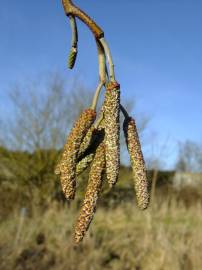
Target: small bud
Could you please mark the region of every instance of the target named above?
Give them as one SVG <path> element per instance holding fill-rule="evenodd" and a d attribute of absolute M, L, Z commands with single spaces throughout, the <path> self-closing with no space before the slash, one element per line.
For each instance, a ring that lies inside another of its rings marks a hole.
<path fill-rule="evenodd" d="M 54 172 L 56 175 L 60 175 L 60 160 L 56 165 L 54 171 Z"/>
<path fill-rule="evenodd" d="M 69 56 L 68 59 L 68 67 L 69 69 L 73 69 L 73 67 L 74 67 L 77 55 L 77 49 L 74 47 L 73 46 L 70 50 Z"/>

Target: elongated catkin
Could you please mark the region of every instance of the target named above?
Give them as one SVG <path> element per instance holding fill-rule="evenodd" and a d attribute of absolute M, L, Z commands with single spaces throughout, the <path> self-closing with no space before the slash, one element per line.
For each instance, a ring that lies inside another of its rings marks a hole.
<path fill-rule="evenodd" d="M 149 203 L 148 183 L 147 178 L 145 164 L 142 152 L 138 134 L 136 126 L 135 121 L 133 118 L 129 117 L 124 120 L 124 122 L 123 127 L 127 146 L 130 156 L 131 164 L 133 172 L 134 182 L 135 191 L 136 191 L 137 202 L 140 209 L 146 209 Z"/>
<path fill-rule="evenodd" d="M 102 142 L 98 147 L 90 170 L 89 179 L 87 188 L 83 204 L 77 221 L 75 227 L 74 239 L 76 243 L 79 243 L 83 238 L 85 234 L 88 229 L 91 222 L 96 209 L 96 204 L 101 187 L 103 178 L 103 174 L 105 167 L 105 154 L 104 145 Z"/>
<path fill-rule="evenodd" d="M 62 156 L 60 163 L 60 173 L 61 171 L 60 177 L 61 181 L 62 189 L 67 199 L 74 199 L 76 188 L 76 168 L 77 158 L 81 143 L 86 134 L 93 123 L 95 119 L 96 115 L 95 111 L 91 109 L 85 109 L 81 114 L 74 126 L 68 137 L 63 151 Z"/>
<path fill-rule="evenodd" d="M 94 128 L 94 129 L 92 133 L 91 141 L 83 154 L 79 158 L 79 160 L 76 167 L 76 174 L 78 175 L 80 174 L 89 166 L 93 159 L 97 148 L 104 139 L 104 129 L 100 129 Z"/>
<path fill-rule="evenodd" d="M 120 115 L 120 87 L 118 83 L 116 82 L 111 82 L 107 85 L 106 90 L 104 105 L 105 138 L 106 152 L 106 173 L 108 182 L 110 186 L 114 185 L 117 181 L 119 172 L 120 164 L 120 125 L 119 121 Z"/>
<path fill-rule="evenodd" d="M 95 127 L 93 126 L 91 126 L 88 131 L 81 144 L 79 150 L 77 158 L 80 159 L 81 156 L 83 156 L 88 147 L 89 147 L 92 140 L 92 136 L 95 129 Z M 79 162 L 81 164 L 77 164 L 78 170 L 80 174 L 80 170 L 83 166 L 85 167 L 84 163 L 85 164 L 89 163 L 90 157 L 84 157 L 84 158 L 83 162 L 81 159 Z M 56 175 L 60 175 L 61 173 L 60 169 L 62 158 L 60 158 L 57 163 L 55 167 L 54 172 Z"/>
<path fill-rule="evenodd" d="M 91 154 L 87 155 L 77 163 L 76 168 L 76 175 L 82 174 L 81 173 L 85 170 L 86 170 L 89 165 L 92 161 L 94 156 L 94 153 L 89 153 Z"/>
<path fill-rule="evenodd" d="M 82 142 L 78 155 L 76 169 L 76 176 L 77 176 L 83 172 L 89 166 L 93 159 L 96 149 L 101 142 L 103 141 L 104 137 L 104 129 L 98 129 L 93 126 L 92 126 L 87 133 L 83 141 Z M 60 169 L 61 161 L 63 159 L 60 158 L 55 168 L 54 172 L 56 175 L 60 175 L 61 173 Z"/>
<path fill-rule="evenodd" d="M 92 161 L 94 156 L 94 153 L 90 153 L 92 154 L 87 155 L 77 163 L 76 168 L 76 176 L 77 176 L 83 172 L 89 165 Z M 60 175 L 61 171 L 60 173 L 60 163 L 55 169 L 55 171 L 54 171 L 56 175 Z"/>
<path fill-rule="evenodd" d="M 81 157 L 85 152 L 90 145 L 93 140 L 93 134 L 95 133 L 95 129 L 94 125 L 90 127 L 80 146 L 79 153 L 78 152 L 78 157 Z"/>

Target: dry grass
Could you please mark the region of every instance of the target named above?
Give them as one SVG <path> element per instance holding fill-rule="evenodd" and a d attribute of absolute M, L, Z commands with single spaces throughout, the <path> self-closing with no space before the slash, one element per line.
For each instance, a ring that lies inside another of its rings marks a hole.
<path fill-rule="evenodd" d="M 23 269 L 36 270 L 55 269 L 59 270 L 68 269 L 88 269 L 92 270 L 103 269 L 140 270 L 144 269 L 151 270 L 166 270 L 168 269 L 197 270 L 201 269 L 202 261 L 201 253 L 202 247 L 202 208 L 201 204 L 187 208 L 183 205 L 177 205 L 175 201 L 155 205 L 147 211 L 142 212 L 135 207 L 132 203 L 126 204 L 114 209 L 106 209 L 102 208 L 98 209 L 93 223 L 86 237 L 81 245 L 75 246 L 72 242 L 72 227 L 78 212 L 75 205 L 69 207 L 62 207 L 55 204 L 51 205 L 44 214 L 40 213 L 39 209 L 35 208 L 31 217 L 27 216 L 23 220 L 18 213 L 12 215 L 0 225 L 1 232 L 0 241 L 0 269 Z"/>

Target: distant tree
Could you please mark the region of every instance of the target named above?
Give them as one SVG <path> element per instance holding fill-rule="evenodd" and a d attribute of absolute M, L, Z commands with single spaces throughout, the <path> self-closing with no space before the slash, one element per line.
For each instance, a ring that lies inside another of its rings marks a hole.
<path fill-rule="evenodd" d="M 7 116 L 1 114 L 0 125 L 0 144 L 9 151 L 0 151 L 0 161 L 1 165 L 10 177 L 9 182 L 13 188 L 16 186 L 23 188 L 24 192 L 28 194 L 28 197 L 33 198 L 36 192 L 40 194 L 40 198 L 47 195 L 50 191 L 55 189 L 54 186 L 58 184 L 54 175 L 54 167 L 59 155 L 59 151 L 62 147 L 65 141 L 68 132 L 71 127 L 74 120 L 82 110 L 90 105 L 92 95 L 91 91 L 80 85 L 78 80 L 71 84 L 66 83 L 64 78 L 57 73 L 53 73 L 45 76 L 45 78 L 27 82 L 19 83 L 15 85 L 10 89 L 9 98 L 11 105 L 11 115 Z"/>
<path fill-rule="evenodd" d="M 183 143 L 181 143 L 179 144 L 179 148 L 178 159 L 176 165 L 176 169 L 177 171 L 186 172 L 202 172 L 202 145 L 192 141 L 187 141 Z"/>
<path fill-rule="evenodd" d="M 15 84 L 10 90 L 9 95 L 11 106 L 11 117 L 6 117 L 6 121 L 2 118 L 0 124 L 1 131 L 0 139 L 2 144 L 12 149 L 34 151 L 38 149 L 48 149 L 61 147 L 63 145 L 67 131 L 71 126 L 73 121 L 81 110 L 85 107 L 89 106 L 91 99 L 91 92 L 77 82 L 71 85 L 66 83 L 64 79 L 57 73 L 46 75 L 44 79 L 43 79 Z"/>

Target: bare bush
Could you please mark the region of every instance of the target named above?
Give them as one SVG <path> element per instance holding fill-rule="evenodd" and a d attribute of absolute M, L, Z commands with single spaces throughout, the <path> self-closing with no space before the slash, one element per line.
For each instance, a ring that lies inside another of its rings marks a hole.
<path fill-rule="evenodd" d="M 177 171 L 186 172 L 202 172 L 202 146 L 201 144 L 190 141 L 187 141 L 183 143 L 179 143 L 179 149 L 178 160 L 176 164 L 176 167 Z"/>

